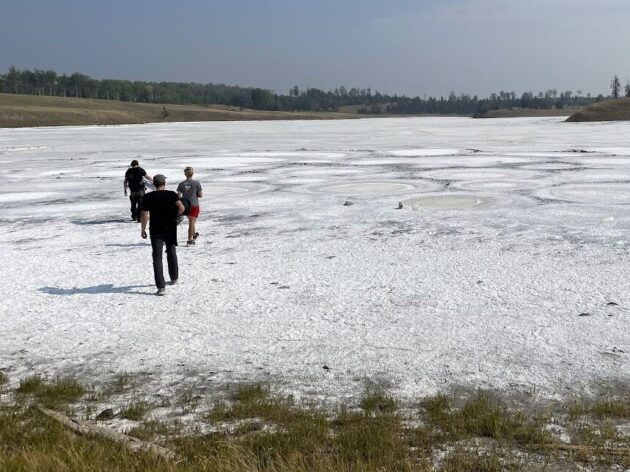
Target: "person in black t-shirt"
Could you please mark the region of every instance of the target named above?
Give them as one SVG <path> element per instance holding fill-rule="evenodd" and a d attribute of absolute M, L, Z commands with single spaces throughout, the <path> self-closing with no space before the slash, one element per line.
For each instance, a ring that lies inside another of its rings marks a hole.
<path fill-rule="evenodd" d="M 142 203 L 145 192 L 144 178 L 151 182 L 152 177 L 147 175 L 146 171 L 140 167 L 138 161 L 134 159 L 131 163 L 131 167 L 126 171 L 124 181 L 124 195 L 127 196 L 129 188 L 130 193 L 131 211 L 131 219 L 140 223 L 141 215 Z"/>
<path fill-rule="evenodd" d="M 159 174 L 153 177 L 153 183 L 156 189 L 145 196 L 142 206 L 141 227 L 141 235 L 143 239 L 147 238 L 146 228 L 148 221 L 150 225 L 150 234 L 155 282 L 157 289 L 156 295 L 165 295 L 165 282 L 163 273 L 162 250 L 166 247 L 168 269 L 171 285 L 176 284 L 178 279 L 178 264 L 176 251 L 177 241 L 177 219 L 184 211 L 184 207 L 176 192 L 165 190 L 166 180 L 163 175 Z"/>

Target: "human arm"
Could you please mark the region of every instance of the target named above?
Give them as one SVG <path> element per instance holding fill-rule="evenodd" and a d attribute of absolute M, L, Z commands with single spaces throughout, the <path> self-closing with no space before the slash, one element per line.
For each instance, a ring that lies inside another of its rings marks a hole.
<path fill-rule="evenodd" d="M 146 227 L 149 220 L 149 212 L 143 210 L 141 216 L 141 236 L 144 240 L 145 239 L 147 238 Z"/>
<path fill-rule="evenodd" d="M 197 194 L 197 198 L 201 198 L 203 197 L 203 193 L 202 189 L 201 184 L 198 184 Z"/>
<path fill-rule="evenodd" d="M 178 211 L 178 215 L 182 215 L 184 213 L 185 209 L 183 203 L 180 201 L 182 200 L 178 200 L 177 199 L 176 204 Z"/>
<path fill-rule="evenodd" d="M 125 176 L 123 184 L 124 191 L 124 195 L 127 196 L 128 185 L 128 181 L 127 176 Z"/>

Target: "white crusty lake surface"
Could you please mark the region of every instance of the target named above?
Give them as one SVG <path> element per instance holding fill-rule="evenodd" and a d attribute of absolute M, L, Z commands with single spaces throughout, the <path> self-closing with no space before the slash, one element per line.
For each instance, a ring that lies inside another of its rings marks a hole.
<path fill-rule="evenodd" d="M 14 381 L 32 374 L 84 376 L 94 383 L 121 372 L 151 373 L 156 392 L 188 381 L 218 386 L 230 382 L 268 382 L 296 395 L 344 399 L 362 392 L 366 382 L 378 382 L 402 399 L 412 399 L 460 385 L 559 396 L 587 392 L 605 380 L 630 378 L 630 125 L 626 123 L 568 124 L 558 118 L 485 120 L 462 118 L 406 118 L 338 121 L 200 123 L 0 130 L 0 366 Z M 192 165 L 204 189 L 197 247 L 185 248 L 185 224 L 179 227 L 180 286 L 167 287 L 167 297 L 155 297 L 149 244 L 131 220 L 121 182 L 130 160 L 137 158 L 149 174 L 165 173 L 170 190 L 183 178 L 183 167 Z"/>

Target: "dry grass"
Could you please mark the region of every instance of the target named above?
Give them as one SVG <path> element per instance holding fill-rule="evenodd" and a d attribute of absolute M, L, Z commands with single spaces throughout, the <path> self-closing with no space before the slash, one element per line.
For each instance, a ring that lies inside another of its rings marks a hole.
<path fill-rule="evenodd" d="M 630 98 L 625 97 L 613 100 L 607 100 L 589 105 L 571 116 L 566 120 L 569 122 L 581 122 L 604 121 L 626 121 L 630 120 Z"/>
<path fill-rule="evenodd" d="M 124 419 L 130 419 L 128 420 L 138 421 L 142 420 L 145 416 L 151 409 L 151 405 L 149 403 L 142 401 L 131 403 L 123 407 L 119 413 L 119 416 Z"/>
<path fill-rule="evenodd" d="M 58 378 L 51 382 L 47 382 L 41 376 L 32 376 L 21 381 L 16 393 L 21 397 L 31 397 L 39 403 L 45 406 L 54 408 L 64 406 L 70 403 L 75 403 L 85 394 L 86 390 L 81 384 L 74 379 L 66 378 Z"/>
<path fill-rule="evenodd" d="M 357 115 L 346 113 L 302 112 L 298 113 L 253 110 L 219 105 L 204 106 L 136 103 L 91 99 L 52 97 L 45 97 L 0 93 L 0 127 L 62 126 L 75 125 L 100 125 L 133 124 L 160 122 L 223 121 L 257 120 L 338 119 L 357 118 Z M 170 114 L 162 119 L 164 106 Z"/>
<path fill-rule="evenodd" d="M 613 467 L 630 467 L 630 457 L 618 453 L 630 446 L 630 440 L 614 423 L 627 418 L 628 403 L 613 396 L 597 401 L 575 401 L 543 409 L 554 413 L 539 414 L 540 408 L 512 409 L 497 396 L 480 392 L 458 402 L 445 394 L 423 400 L 416 410 L 400 410 L 396 402 L 383 391 L 367 391 L 355 408 L 344 406 L 332 411 L 297 403 L 293 398 L 274 396 L 268 386 L 248 385 L 235 388 L 226 400 L 217 403 L 204 415 L 196 415 L 212 431 L 204 434 L 186 429 L 184 424 L 167 416 L 143 420 L 151 406 L 144 402 L 130 403 L 117 416 L 138 422 L 127 434 L 173 449 L 180 458 L 175 462 L 166 462 L 146 453 L 132 453 L 103 439 L 78 437 L 39 413 L 32 405 L 42 403 L 64 409 L 82 399 L 85 389 L 73 379 L 61 378 L 50 381 L 34 376 L 23 380 L 13 392 L 17 401 L 11 406 L 0 407 L 0 470 L 15 471 L 48 470 L 216 471 L 220 472 L 341 471 L 488 471 L 539 470 L 578 470 L 573 466 L 578 462 L 589 470 L 608 470 Z M 193 388 L 175 393 L 174 408 L 196 402 L 198 396 Z M 571 443 L 563 443 L 549 431 L 549 424 L 557 424 L 559 417 Z M 134 394 L 129 379 L 123 376 L 115 380 L 128 395 Z"/>
<path fill-rule="evenodd" d="M 567 116 L 577 112 L 583 108 L 579 107 L 568 107 L 563 109 L 558 109 L 554 108 L 548 109 L 541 109 L 519 108 L 490 110 L 486 112 L 475 115 L 476 118 L 504 118 L 527 117 L 550 117 Z"/>
<path fill-rule="evenodd" d="M 439 432 L 454 440 L 474 437 L 491 438 L 502 444 L 511 443 L 529 447 L 539 447 L 548 444 L 551 440 L 551 435 L 543 428 L 548 419 L 544 417 L 520 412 L 512 412 L 500 401 L 485 393 L 480 393 L 465 403 L 462 408 L 458 409 L 453 408 L 448 398 L 442 395 L 424 401 L 423 405 L 429 424 L 436 428 Z"/>

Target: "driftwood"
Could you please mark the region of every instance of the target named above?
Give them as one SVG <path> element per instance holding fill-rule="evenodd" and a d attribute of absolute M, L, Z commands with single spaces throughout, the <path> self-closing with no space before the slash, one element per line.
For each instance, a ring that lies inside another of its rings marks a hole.
<path fill-rule="evenodd" d="M 81 435 L 101 437 L 125 446 L 132 451 L 149 451 L 167 460 L 176 460 L 176 454 L 172 451 L 163 447 L 102 427 L 85 421 L 71 418 L 63 414 L 40 406 L 38 409 L 45 415 L 57 421 L 68 428 Z"/>

